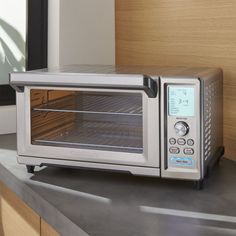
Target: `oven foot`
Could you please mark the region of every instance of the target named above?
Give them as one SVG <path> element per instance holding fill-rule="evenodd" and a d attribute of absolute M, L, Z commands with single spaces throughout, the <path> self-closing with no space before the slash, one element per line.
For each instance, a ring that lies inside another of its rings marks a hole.
<path fill-rule="evenodd" d="M 27 171 L 29 173 L 33 174 L 34 172 L 35 166 L 30 165 L 26 165 Z"/>
<path fill-rule="evenodd" d="M 204 180 L 197 180 L 199 181 L 194 181 L 194 185 L 195 189 L 200 190 L 202 190 L 204 187 Z"/>

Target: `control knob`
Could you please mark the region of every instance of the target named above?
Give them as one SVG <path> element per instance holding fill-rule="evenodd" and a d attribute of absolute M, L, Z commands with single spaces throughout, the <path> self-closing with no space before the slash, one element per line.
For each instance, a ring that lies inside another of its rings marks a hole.
<path fill-rule="evenodd" d="M 181 137 L 182 137 L 188 134 L 189 130 L 189 127 L 187 123 L 182 121 L 178 122 L 177 122 L 174 127 L 175 129 L 176 134 Z"/>

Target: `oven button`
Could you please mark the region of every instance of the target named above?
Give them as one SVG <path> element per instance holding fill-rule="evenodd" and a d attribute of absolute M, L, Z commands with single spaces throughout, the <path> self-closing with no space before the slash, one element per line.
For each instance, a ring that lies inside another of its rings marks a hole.
<path fill-rule="evenodd" d="M 176 139 L 175 138 L 171 138 L 170 137 L 169 142 L 171 145 L 175 145 L 176 143 Z"/>
<path fill-rule="evenodd" d="M 181 145 L 185 145 L 186 144 L 186 140 L 182 138 L 179 138 L 177 141 L 178 144 Z"/>
<path fill-rule="evenodd" d="M 191 148 L 185 148 L 184 150 L 184 154 L 189 155 L 193 155 L 194 154 L 194 150 Z"/>
<path fill-rule="evenodd" d="M 187 142 L 188 146 L 193 146 L 194 144 L 194 140 L 192 139 L 188 139 Z"/>
<path fill-rule="evenodd" d="M 189 131 L 189 127 L 187 123 L 182 121 L 178 122 L 177 122 L 174 127 L 175 129 L 176 134 L 181 137 L 187 135 Z"/>
<path fill-rule="evenodd" d="M 170 146 L 169 151 L 171 154 L 176 154 L 180 153 L 180 149 L 177 147 L 171 147 Z"/>

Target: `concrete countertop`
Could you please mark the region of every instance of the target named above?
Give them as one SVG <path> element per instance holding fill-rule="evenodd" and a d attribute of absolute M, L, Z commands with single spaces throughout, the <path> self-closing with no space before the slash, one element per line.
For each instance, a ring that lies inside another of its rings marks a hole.
<path fill-rule="evenodd" d="M 169 236 L 182 235 L 201 236 L 236 235 L 236 162 L 223 159 L 206 182 L 205 188 L 201 191 L 195 190 L 190 182 L 167 180 L 163 180 L 156 178 L 134 176 L 124 173 L 118 173 L 54 167 L 36 168 L 35 174 L 28 174 L 24 165 L 17 164 L 16 155 L 16 144 L 15 135 L 1 135 L 0 140 L 0 180 L 14 192 L 27 204 L 62 235 L 69 236 L 85 235 L 98 236 L 153 236 L 162 235 Z"/>

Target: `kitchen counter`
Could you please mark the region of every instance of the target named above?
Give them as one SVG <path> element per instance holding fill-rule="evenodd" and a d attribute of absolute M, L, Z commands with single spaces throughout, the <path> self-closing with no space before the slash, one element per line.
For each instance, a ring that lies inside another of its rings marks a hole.
<path fill-rule="evenodd" d="M 210 178 L 206 180 L 205 188 L 200 191 L 194 189 L 191 182 L 183 181 L 164 180 L 156 178 L 133 176 L 127 173 L 116 173 L 79 169 L 48 167 L 36 168 L 35 174 L 28 174 L 24 165 L 18 165 L 16 158 L 16 144 L 15 135 L 1 135 L 0 140 L 0 180 L 37 213 L 58 231 L 61 235 L 72 236 L 88 235 L 95 236 L 153 236 L 162 235 L 169 236 L 180 235 L 203 236 L 210 235 L 218 236 L 236 235 L 236 162 L 225 159 L 221 160 L 220 165 L 215 168 Z"/>

